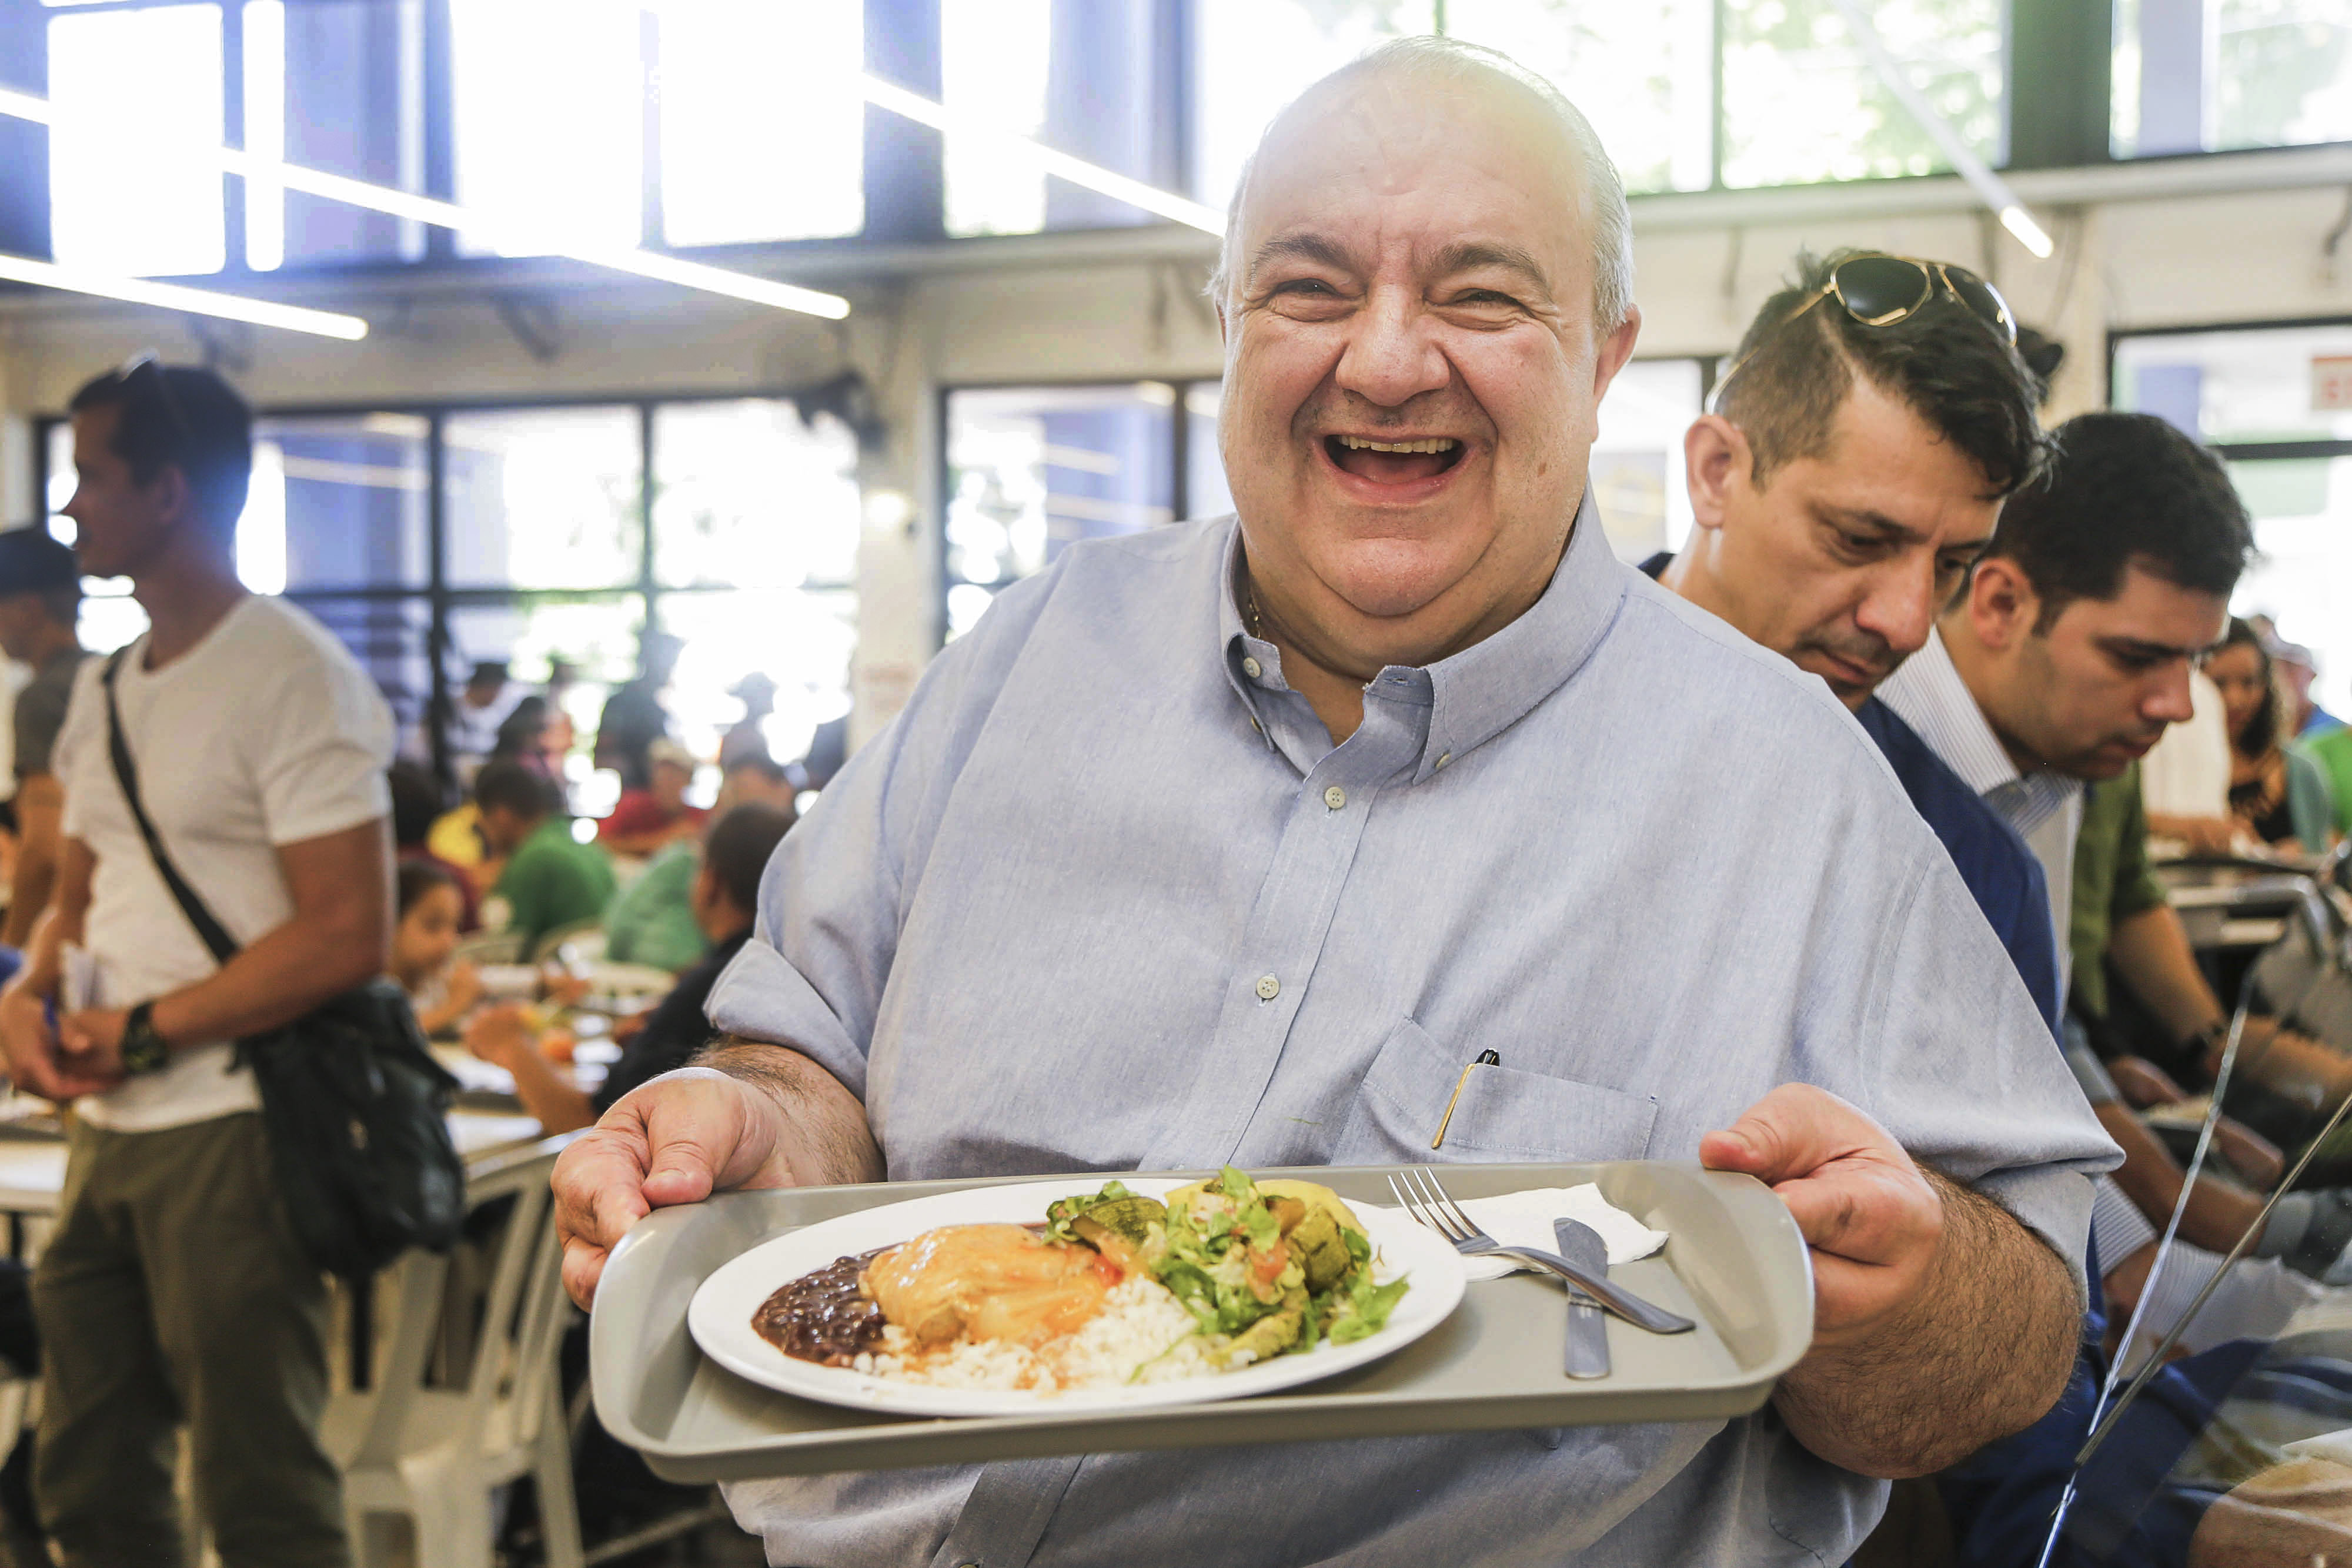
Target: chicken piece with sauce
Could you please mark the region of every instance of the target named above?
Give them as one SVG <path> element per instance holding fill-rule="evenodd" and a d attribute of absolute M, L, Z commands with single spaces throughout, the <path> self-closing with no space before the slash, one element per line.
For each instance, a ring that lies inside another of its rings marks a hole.
<path fill-rule="evenodd" d="M 1034 1343 L 1072 1332 L 1102 1311 L 1108 1290 L 1123 1277 L 1118 1266 L 1090 1249 L 1050 1243 L 1027 1228 L 1009 1223 L 937 1228 L 878 1257 L 866 1269 L 861 1285 L 891 1323 L 906 1329 L 922 1345 L 944 1343 L 967 1332 L 973 1340 Z"/>

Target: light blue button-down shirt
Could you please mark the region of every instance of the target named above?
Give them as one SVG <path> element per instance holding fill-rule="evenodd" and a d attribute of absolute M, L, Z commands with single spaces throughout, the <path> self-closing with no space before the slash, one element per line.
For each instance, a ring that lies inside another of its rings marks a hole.
<path fill-rule="evenodd" d="M 1244 635 L 1231 593 L 1236 531 L 1230 518 L 1073 547 L 1045 575 L 1015 586 L 928 671 L 907 711 L 847 766 L 769 868 L 758 932 L 713 993 L 710 1015 L 725 1030 L 795 1045 L 862 1095 L 893 1179 L 1087 1170 L 1427 1161 L 1694 1158 L 1697 1141 L 1785 1080 L 1819 1083 L 1872 1112 L 1917 1155 L 2008 1204 L 2079 1270 L 2094 1170 L 2115 1159 L 1994 935 L 1865 735 L 1820 683 L 1614 560 L 1589 506 L 1542 600 L 1495 636 L 1428 668 L 1386 668 L 1367 689 L 1362 727 L 1336 748 L 1268 643 Z M 736 1484 L 730 1499 L 777 1563 L 824 1565 L 1628 1563 L 1840 1563 L 1878 1515 L 1884 1487 L 1813 1458 L 1768 1410 L 1734 1421 L 1132 1455 Z M 1464 1064 L 1491 1047 L 1503 1063 L 1471 1074 L 1437 1154 L 1427 1147 Z"/>

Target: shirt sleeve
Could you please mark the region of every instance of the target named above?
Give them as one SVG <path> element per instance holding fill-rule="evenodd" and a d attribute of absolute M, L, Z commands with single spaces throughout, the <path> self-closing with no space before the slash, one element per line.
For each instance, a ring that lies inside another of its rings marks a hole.
<path fill-rule="evenodd" d="M 88 799 L 94 777 L 89 770 L 88 749 L 94 724 L 101 723 L 102 697 L 97 689 L 97 674 L 103 667 L 103 659 L 87 660 L 71 688 L 71 695 L 51 756 L 55 775 L 66 789 L 60 831 L 65 838 L 87 837 Z"/>
<path fill-rule="evenodd" d="M 14 765 L 17 780 L 53 773 L 53 751 L 66 718 L 73 689 L 71 680 L 37 677 L 16 695 L 14 716 Z"/>
<path fill-rule="evenodd" d="M 2147 850 L 2148 829 L 2145 805 L 2138 789 L 2124 790 L 2123 819 L 2110 903 L 2111 925 L 2168 902 L 2164 887 L 2153 872 Z"/>
<path fill-rule="evenodd" d="M 906 709 L 836 773 L 806 819 L 785 836 L 763 875 L 755 933 L 721 976 L 709 1001 L 709 1019 L 722 1031 L 789 1046 L 820 1063 L 862 1101 L 866 1095 L 867 1051 L 912 888 L 961 762 L 989 710 L 986 695 L 998 687 L 1058 574 L 1051 570 L 1004 590 L 977 626 L 931 661 Z"/>
<path fill-rule="evenodd" d="M 389 709 L 363 672 L 339 649 L 321 649 L 308 657 L 289 659 L 278 680 L 268 684 L 256 771 L 269 841 L 280 846 L 338 832 L 387 815 L 391 805 L 386 771 L 392 761 L 394 736 Z"/>
<path fill-rule="evenodd" d="M 1886 934 L 1872 961 L 1867 1006 L 1850 1038 L 1877 1043 L 1860 1061 L 1828 1073 L 1825 1084 L 1871 1111 L 1914 1158 L 1994 1200 L 2040 1235 L 2066 1263 L 2081 1291 L 2093 1192 L 2092 1177 L 2120 1163 L 2120 1153 L 2100 1127 L 2057 1046 L 2021 985 L 1987 985 L 2000 956 L 1964 886 L 1948 866 L 1930 863 L 1885 913 Z M 1956 1079 L 1955 1049 L 1970 1051 L 1964 1080 Z M 1962 1080 L 1970 1092 L 1952 1092 Z"/>
<path fill-rule="evenodd" d="M 2322 766 L 2301 746 L 2291 743 L 2284 748 L 2288 789 L 2288 802 L 2295 833 L 2308 853 L 2325 854 L 2336 813 L 2332 787 Z"/>

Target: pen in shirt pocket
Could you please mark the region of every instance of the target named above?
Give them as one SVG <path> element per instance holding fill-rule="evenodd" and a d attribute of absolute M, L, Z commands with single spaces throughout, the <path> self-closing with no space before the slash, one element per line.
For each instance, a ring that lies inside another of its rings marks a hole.
<path fill-rule="evenodd" d="M 1500 1066 L 1501 1060 L 1497 1051 L 1490 1049 L 1481 1052 L 1475 1060 L 1464 1068 L 1430 1145 L 1431 1149 L 1435 1150 L 1442 1145 L 1452 1115 L 1472 1071 L 1479 1066 Z"/>

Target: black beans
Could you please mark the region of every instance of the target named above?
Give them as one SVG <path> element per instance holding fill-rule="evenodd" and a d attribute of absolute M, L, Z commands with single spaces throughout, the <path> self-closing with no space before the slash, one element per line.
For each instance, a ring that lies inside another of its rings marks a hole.
<path fill-rule="evenodd" d="M 867 1264 L 887 1248 L 844 1259 L 789 1282 L 770 1296 L 756 1312 L 751 1322 L 756 1333 L 789 1356 L 838 1368 L 851 1365 L 858 1354 L 874 1349 L 882 1340 L 885 1318 L 878 1305 L 859 1291 L 859 1281 Z"/>

